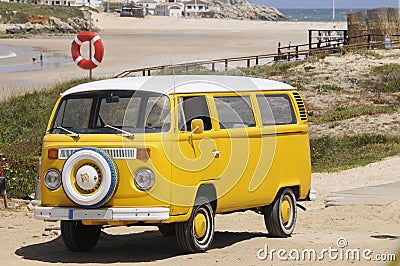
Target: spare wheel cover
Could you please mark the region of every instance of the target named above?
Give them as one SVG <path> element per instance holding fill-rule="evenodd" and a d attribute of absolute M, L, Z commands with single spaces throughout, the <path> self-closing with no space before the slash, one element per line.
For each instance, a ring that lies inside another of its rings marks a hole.
<path fill-rule="evenodd" d="M 63 166 L 62 173 L 62 186 L 67 197 L 75 204 L 81 207 L 88 208 L 92 208 L 99 207 L 107 203 L 114 195 L 119 183 L 119 175 L 117 166 L 114 160 L 105 151 L 95 148 L 86 147 L 78 150 L 71 154 L 66 160 Z"/>

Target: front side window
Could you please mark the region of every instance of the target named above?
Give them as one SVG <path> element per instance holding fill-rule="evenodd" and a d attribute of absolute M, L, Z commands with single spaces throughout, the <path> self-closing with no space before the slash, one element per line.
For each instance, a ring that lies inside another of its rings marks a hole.
<path fill-rule="evenodd" d="M 232 128 L 255 127 L 255 121 L 251 105 L 249 96 L 228 96 L 226 97 L 214 97 L 221 129 Z"/>
<path fill-rule="evenodd" d="M 205 96 L 195 96 L 193 97 L 182 97 L 178 98 L 178 122 L 180 131 L 192 131 L 191 125 L 192 119 L 201 119 L 203 122 L 204 130 L 212 130 L 212 125 L 208 107 L 207 102 Z"/>
<path fill-rule="evenodd" d="M 78 93 L 66 96 L 60 103 L 54 118 L 50 132 L 54 134 L 65 133 L 62 127 L 76 133 L 101 133 L 105 134 L 120 133 L 122 132 L 115 129 L 121 129 L 131 133 L 146 132 L 150 133 L 170 131 L 170 102 L 167 96 L 158 93 L 139 91 L 122 91 L 102 91 Z"/>
<path fill-rule="evenodd" d="M 296 119 L 293 110 L 289 97 L 286 95 L 258 95 L 257 98 L 261 114 L 262 122 L 263 126 L 271 125 L 275 125 L 292 124 L 296 123 Z"/>

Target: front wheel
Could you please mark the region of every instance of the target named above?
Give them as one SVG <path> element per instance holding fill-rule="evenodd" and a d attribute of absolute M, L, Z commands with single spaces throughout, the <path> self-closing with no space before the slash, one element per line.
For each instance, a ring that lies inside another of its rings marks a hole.
<path fill-rule="evenodd" d="M 292 233 L 294 229 L 296 221 L 297 214 L 296 205 L 296 199 L 292 189 L 286 188 L 278 195 L 272 204 L 265 207 L 264 210 L 264 219 L 266 227 L 269 233 L 273 237 L 289 237 Z"/>
<path fill-rule="evenodd" d="M 63 241 L 66 247 L 72 251 L 76 252 L 83 251 L 87 251 L 93 249 L 96 245 L 98 241 L 101 230 L 101 226 L 95 226 L 83 225 L 81 221 L 61 221 L 61 232 Z"/>
<path fill-rule="evenodd" d="M 176 224 L 176 235 L 178 243 L 179 248 L 183 251 L 189 253 L 203 252 L 207 250 L 211 244 L 214 236 L 214 212 L 210 204 L 206 198 L 202 197 L 197 199 L 190 218 L 187 222 L 181 222 Z"/>

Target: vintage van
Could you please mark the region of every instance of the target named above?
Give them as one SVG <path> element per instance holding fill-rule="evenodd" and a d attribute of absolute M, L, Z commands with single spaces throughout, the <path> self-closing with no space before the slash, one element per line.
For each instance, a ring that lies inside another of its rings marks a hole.
<path fill-rule="evenodd" d="M 239 211 L 252 210 L 264 216 L 265 225 L 270 236 L 287 237 L 293 233 L 296 220 L 296 202 L 309 199 L 311 175 L 309 142 L 306 110 L 302 98 L 294 88 L 287 84 L 270 80 L 233 76 L 164 76 L 124 78 L 96 81 L 74 87 L 62 93 L 52 112 L 43 144 L 40 175 L 41 181 L 41 205 L 35 208 L 34 214 L 37 219 L 61 221 L 61 232 L 64 243 L 72 251 L 90 250 L 97 244 L 102 226 L 157 225 L 162 234 L 176 236 L 179 248 L 185 252 L 202 252 L 209 248 L 213 240 L 215 215 Z"/>

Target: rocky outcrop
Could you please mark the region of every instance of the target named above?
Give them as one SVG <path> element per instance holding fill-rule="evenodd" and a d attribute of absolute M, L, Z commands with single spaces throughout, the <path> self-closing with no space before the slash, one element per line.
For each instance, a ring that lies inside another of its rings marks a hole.
<path fill-rule="evenodd" d="M 209 4 L 209 10 L 208 14 L 204 14 L 205 17 L 218 18 L 224 18 L 248 20 L 256 20 L 279 21 L 286 21 L 289 19 L 275 8 L 271 7 L 267 7 L 262 5 L 252 4 L 244 0 L 201 0 Z"/>
<path fill-rule="evenodd" d="M 79 33 L 79 32 L 91 29 L 93 31 L 99 31 L 99 29 L 92 24 L 89 16 L 85 16 L 84 18 L 69 18 L 66 23 L 55 17 L 49 17 L 45 24 L 38 24 L 29 22 L 21 25 L 11 25 L 6 28 L 6 34 L 36 34 L 59 33 L 68 34 Z"/>

